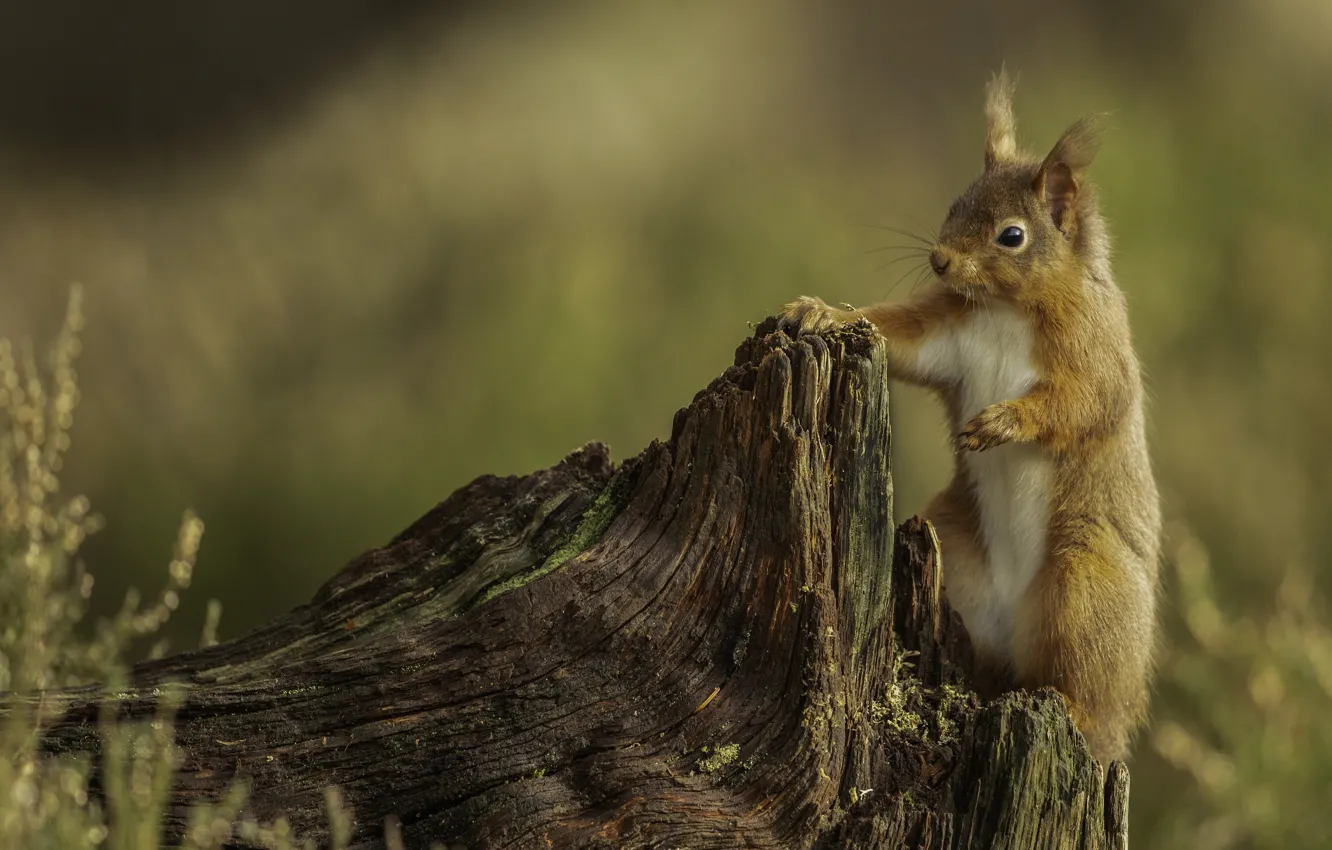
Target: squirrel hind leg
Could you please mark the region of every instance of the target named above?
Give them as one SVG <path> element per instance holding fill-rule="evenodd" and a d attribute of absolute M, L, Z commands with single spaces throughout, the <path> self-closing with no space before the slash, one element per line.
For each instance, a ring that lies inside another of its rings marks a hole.
<path fill-rule="evenodd" d="M 1103 763 L 1126 757 L 1132 736 L 1145 718 L 1149 694 L 1150 654 L 1153 641 L 1152 613 L 1129 573 L 1133 554 L 1116 546 L 1070 546 L 1042 572 L 1029 590 L 1015 640 L 1015 672 L 1018 682 L 1026 688 L 1054 687 L 1067 698 L 1073 720 L 1086 739 L 1094 756 Z"/>

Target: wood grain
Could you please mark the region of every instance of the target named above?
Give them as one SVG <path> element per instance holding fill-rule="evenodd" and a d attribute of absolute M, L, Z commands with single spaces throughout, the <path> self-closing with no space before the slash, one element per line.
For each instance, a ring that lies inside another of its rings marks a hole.
<path fill-rule="evenodd" d="M 670 437 L 617 467 L 603 445 L 589 444 L 550 469 L 523 477 L 483 477 L 462 488 L 385 545 L 358 558 L 329 581 L 309 604 L 236 641 L 138 666 L 119 706 L 121 716 L 146 717 L 155 710 L 154 689 L 174 680 L 187 686 L 176 734 L 185 754 L 173 791 L 169 831 L 178 835 L 192 801 L 217 798 L 236 777 L 251 783 L 251 811 L 261 819 L 284 815 L 304 834 L 324 836 L 323 787 L 336 783 L 356 812 L 356 847 L 382 847 L 383 818 L 398 816 L 408 848 L 439 842 L 470 848 L 613 847 L 1116 848 L 1125 846 L 1128 781 L 1122 764 L 1107 773 L 1091 757 L 1054 692 L 1008 694 L 985 706 L 968 690 L 966 634 L 943 600 L 940 557 L 931 528 L 918 518 L 893 528 L 887 373 L 868 324 L 793 340 L 768 321 L 740 346 L 734 364 L 676 415 Z M 98 694 L 85 690 L 46 695 L 49 752 L 97 752 Z"/>

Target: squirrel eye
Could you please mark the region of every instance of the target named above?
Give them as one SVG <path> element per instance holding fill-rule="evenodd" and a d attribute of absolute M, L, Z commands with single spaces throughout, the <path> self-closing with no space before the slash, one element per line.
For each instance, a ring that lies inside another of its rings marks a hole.
<path fill-rule="evenodd" d="M 1018 248 L 1023 244 L 1025 237 L 1023 229 L 1016 226 L 1009 226 L 1000 233 L 996 240 L 999 245 L 1009 248 Z"/>

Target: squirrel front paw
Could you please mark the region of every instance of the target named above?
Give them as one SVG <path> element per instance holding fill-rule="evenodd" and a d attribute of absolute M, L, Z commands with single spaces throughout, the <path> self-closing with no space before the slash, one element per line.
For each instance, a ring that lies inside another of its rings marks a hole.
<path fill-rule="evenodd" d="M 854 320 L 857 314 L 853 311 L 843 310 L 831 307 L 817 297 L 802 296 L 796 300 L 786 305 L 779 318 L 779 328 L 793 330 L 799 333 L 819 333 Z"/>
<path fill-rule="evenodd" d="M 1022 421 L 1019 409 L 1010 402 L 1002 402 L 986 406 L 979 414 L 966 424 L 956 438 L 957 450 L 982 451 L 999 446 L 1019 438 L 1022 433 Z"/>

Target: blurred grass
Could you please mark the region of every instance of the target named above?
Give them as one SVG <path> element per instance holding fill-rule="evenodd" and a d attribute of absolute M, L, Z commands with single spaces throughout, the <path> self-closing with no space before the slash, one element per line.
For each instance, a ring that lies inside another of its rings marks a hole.
<path fill-rule="evenodd" d="M 71 279 L 88 289 L 84 405 L 68 478 L 109 520 L 85 548 L 101 569 L 93 610 L 110 613 L 129 586 L 153 582 L 184 503 L 209 518 L 208 562 L 166 633 L 181 642 L 211 596 L 226 602 L 225 638 L 303 601 L 349 557 L 381 542 L 473 475 L 541 469 L 587 439 L 607 439 L 624 458 L 667 431 L 673 413 L 725 366 L 747 327 L 798 293 L 858 303 L 905 295 L 912 278 L 869 251 L 898 240 L 867 223 L 928 230 L 981 164 L 980 83 L 1002 61 L 1022 73 L 1017 109 L 1025 142 L 1039 149 L 1079 112 L 1112 109 L 1110 138 L 1095 167 L 1149 384 L 1154 454 L 1169 514 L 1207 556 L 1208 593 L 1226 624 L 1286 623 L 1281 590 L 1296 575 L 1325 597 L 1332 550 L 1332 454 L 1323 435 L 1332 412 L 1332 343 L 1322 326 L 1332 304 L 1332 89 L 1332 7 L 1318 0 L 1238 1 L 1199 12 L 1187 3 L 948 2 L 924 10 L 749 0 L 730 4 L 520 6 L 427 24 L 365 52 L 259 133 L 125 169 L 63 167 L 0 140 L 0 335 L 39 334 L 53 324 Z M 1181 583 L 1172 577 L 1167 619 L 1171 647 L 1155 712 L 1161 727 L 1193 736 L 1144 740 L 1134 765 L 1134 846 L 1319 847 L 1316 829 L 1272 830 L 1271 823 L 1315 823 L 1332 753 L 1323 745 L 1282 750 L 1263 729 L 1277 721 L 1250 684 L 1319 642 L 1326 616 L 1315 604 L 1292 635 L 1241 656 L 1197 641 L 1184 619 Z M 898 500 L 904 516 L 945 480 L 948 457 L 938 411 L 922 392 L 894 395 Z M 1186 739 L 1230 758 L 1236 783 L 1220 793 L 1180 753 Z M 1248 790 L 1270 796 L 1261 830 L 1210 826 Z M 1280 691 L 1296 712 L 1314 712 L 1327 694 L 1291 685 Z"/>
<path fill-rule="evenodd" d="M 130 589 L 115 616 L 84 622 L 95 578 L 81 559 L 82 544 L 101 526 L 86 497 L 65 495 L 60 480 L 79 394 L 74 364 L 81 349 L 81 291 L 74 289 L 64 323 L 47 359 L 39 359 L 33 345 L 0 338 L 0 698 L 0 847 L 27 850 L 156 850 L 163 845 L 162 824 L 181 753 L 174 743 L 173 721 L 186 687 L 172 683 L 151 689 L 159 707 L 151 721 L 127 721 L 117 716 L 116 700 L 125 699 L 126 666 L 134 644 L 159 634 L 179 605 L 180 595 L 190 585 L 203 531 L 202 521 L 188 511 L 182 522 L 165 587 L 153 603 L 143 608 L 138 590 Z M 235 837 L 267 850 L 314 850 L 314 840 L 297 837 L 284 819 L 264 825 L 242 811 L 248 789 L 237 780 L 220 800 L 191 800 L 181 850 L 219 850 Z M 49 692 L 64 687 L 101 684 L 105 698 L 97 725 L 100 749 L 95 770 L 90 755 L 52 754 L 43 747 L 40 730 L 52 711 L 64 711 Z M 331 850 L 344 850 L 350 843 L 352 816 L 336 787 L 325 789 Z M 210 601 L 202 645 L 214 643 L 219 607 Z M 403 848 L 397 824 L 390 819 L 384 830 L 389 850 Z M 168 647 L 160 639 L 148 653 L 159 657 Z M 79 626 L 95 626 L 95 637 L 81 636 Z"/>

